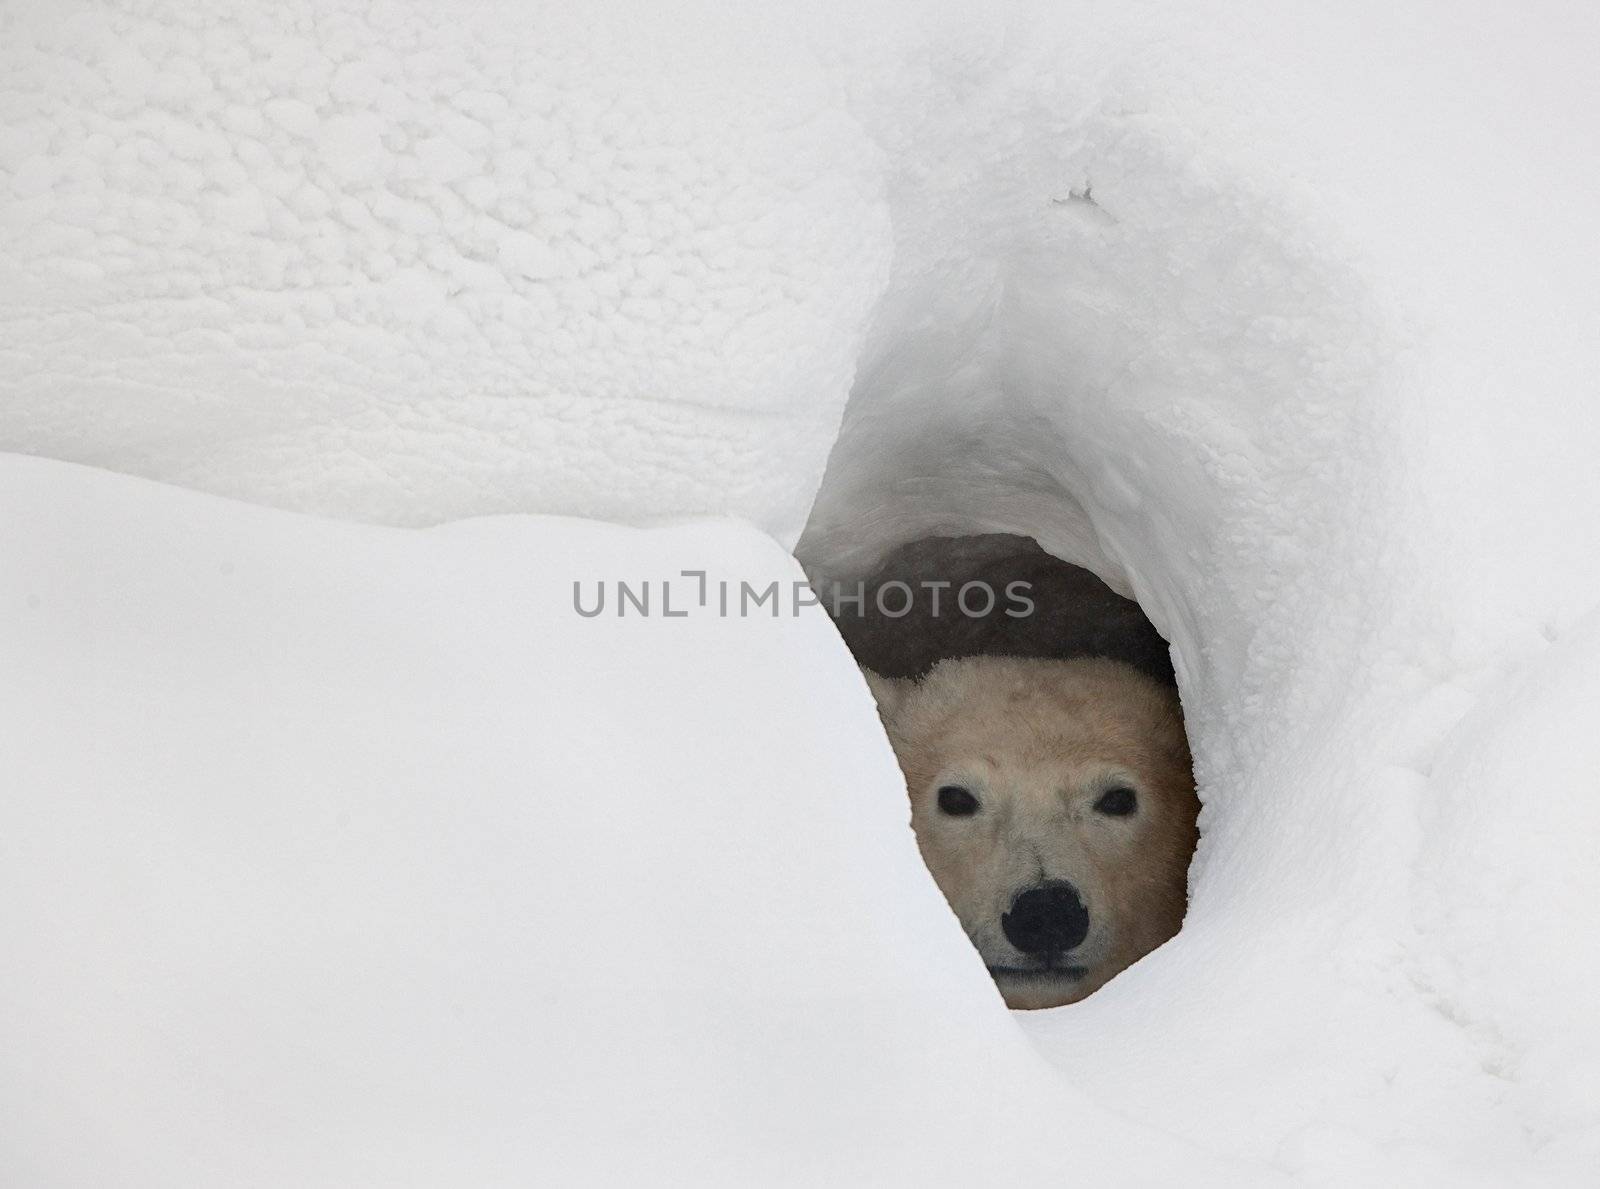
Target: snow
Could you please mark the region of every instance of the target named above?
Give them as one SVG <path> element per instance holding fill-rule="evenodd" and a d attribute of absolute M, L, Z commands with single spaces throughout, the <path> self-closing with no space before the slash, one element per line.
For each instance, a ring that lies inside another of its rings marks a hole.
<path fill-rule="evenodd" d="M 0 463 L 6 764 L 3 1006 L 8 1179 L 35 1182 L 586 1180 L 985 1183 L 1014 1177 L 1200 1183 L 1592 1184 L 1600 1164 L 1600 1029 L 1585 1006 L 1597 974 L 1593 716 L 1600 707 L 1600 403 L 1599 171 L 1592 159 L 1600 15 L 1578 4 L 1181 3 L 632 9 L 408 4 L 9 3 L 0 13 Z M 849 577 L 917 534 L 1021 531 L 1136 597 L 1172 642 L 1205 805 L 1184 933 L 1082 1005 L 1008 1018 L 914 856 L 890 758 L 855 670 L 822 616 L 577 617 L 573 580 L 667 579 L 685 569 L 769 578 Z M 561 514 L 413 528 L 497 512 Z"/>
<path fill-rule="evenodd" d="M 758 13 L 730 27 L 710 6 L 650 15 L 600 10 L 585 20 L 514 3 L 451 7 L 445 20 L 430 6 L 401 3 L 30 4 L 0 5 L 0 70 L 6 80 L 0 154 L 0 258 L 7 326 L 0 447 L 118 469 L 284 507 L 410 525 L 527 508 L 617 520 L 727 511 L 793 540 L 819 478 L 892 248 L 876 149 L 832 97 L 831 77 L 810 57 L 774 43 Z M 714 468 L 682 466 L 685 443 L 718 460 Z"/>
<path fill-rule="evenodd" d="M 794 582 L 797 565 L 761 533 L 728 521 L 646 532 L 553 518 L 503 517 L 419 532 L 312 520 L 54 462 L 9 457 L 0 473 L 8 794 L 0 808 L 0 1016 L 6 1024 L 4 1179 L 15 1184 L 861 1183 L 915 1177 L 930 1184 L 1046 1175 L 1060 1155 L 1035 1139 L 1079 1119 L 1073 1166 L 1109 1174 L 1136 1147 L 1153 1176 L 1176 1177 L 1205 1156 L 1088 1100 L 1052 1074 L 1018 1035 L 921 863 L 897 797 L 895 766 L 859 676 L 821 616 L 726 617 L 687 598 L 675 619 L 575 614 L 572 581 L 665 580 L 700 559 L 711 582 Z"/>

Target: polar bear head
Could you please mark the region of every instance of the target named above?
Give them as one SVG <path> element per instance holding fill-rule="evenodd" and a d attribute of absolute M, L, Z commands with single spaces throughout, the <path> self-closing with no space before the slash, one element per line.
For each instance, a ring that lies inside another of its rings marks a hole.
<path fill-rule="evenodd" d="M 1104 659 L 1059 660 L 977 657 L 942 661 L 920 680 L 892 680 L 865 672 L 907 783 L 915 837 L 935 880 L 988 967 L 1009 1007 L 1052 1007 L 1080 999 L 1175 934 L 1185 911 L 1187 866 L 1195 845 L 1198 804 L 1178 700 L 1170 689 L 1127 665 Z"/>

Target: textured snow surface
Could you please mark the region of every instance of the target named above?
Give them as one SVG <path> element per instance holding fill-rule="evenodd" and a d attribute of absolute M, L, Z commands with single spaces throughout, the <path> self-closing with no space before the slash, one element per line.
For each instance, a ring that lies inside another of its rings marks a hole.
<path fill-rule="evenodd" d="M 1600 715 L 1600 168 L 1594 157 L 1600 10 L 1572 3 L 1200 3 L 641 12 L 606 4 L 566 16 L 525 4 L 0 4 L 0 446 L 342 518 L 413 525 L 502 510 L 642 521 L 724 514 L 777 537 L 814 573 L 846 578 L 923 532 L 1022 531 L 1136 596 L 1173 643 L 1206 807 L 1184 934 L 1081 1006 L 1008 1018 L 914 860 L 887 757 L 848 659 L 821 619 L 576 620 L 571 580 L 794 570 L 753 532 L 724 525 L 652 533 L 524 519 L 418 532 L 327 524 L 20 458 L 5 461 L 3 687 L 10 719 L 5 925 L 7 1015 L 23 1180 L 193 1179 L 197 1165 L 270 1179 L 487 1179 L 536 1172 L 974 1183 L 1033 1177 L 1226 1183 L 1267 1174 L 1329 1184 L 1593 1184 L 1600 1175 L 1597 720 Z"/>
<path fill-rule="evenodd" d="M 474 513 L 536 508 L 620 518 L 725 509 L 797 533 L 844 403 L 866 315 L 887 266 L 891 240 L 876 154 L 808 55 L 677 6 L 667 15 L 584 7 L 578 22 L 555 5 L 362 2 L 43 4 L 0 4 L 3 328 L 0 394 L 9 408 L 0 444 L 294 507 L 387 522 L 426 523 Z"/>

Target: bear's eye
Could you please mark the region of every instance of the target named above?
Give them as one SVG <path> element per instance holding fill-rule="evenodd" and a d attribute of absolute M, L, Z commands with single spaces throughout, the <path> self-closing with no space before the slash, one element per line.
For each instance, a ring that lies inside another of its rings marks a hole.
<path fill-rule="evenodd" d="M 960 786 L 948 785 L 940 788 L 937 793 L 937 803 L 941 812 L 951 816 L 962 817 L 974 815 L 979 809 L 979 800 L 968 790 Z"/>
<path fill-rule="evenodd" d="M 1137 795 L 1133 789 L 1125 786 L 1117 786 L 1103 793 L 1094 804 L 1094 810 L 1109 816 L 1127 816 L 1133 814 L 1137 807 Z"/>

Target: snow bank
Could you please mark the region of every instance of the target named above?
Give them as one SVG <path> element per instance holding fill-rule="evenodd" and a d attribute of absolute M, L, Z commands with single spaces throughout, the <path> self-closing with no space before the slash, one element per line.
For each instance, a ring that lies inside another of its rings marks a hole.
<path fill-rule="evenodd" d="M 535 509 L 615 519 L 728 510 L 791 538 L 799 531 L 846 398 L 866 314 L 881 285 L 891 245 L 875 149 L 835 101 L 827 75 L 756 13 L 741 19 L 690 4 L 662 12 L 507 4 L 357 3 L 71 3 L 0 9 L 0 73 L 7 79 L 0 151 L 6 320 L 14 330 L 0 368 L 1 447 L 100 465 L 287 507 L 408 525 L 488 512 Z"/>
<path fill-rule="evenodd" d="M 858 1154 L 819 1172 L 953 1171 L 1035 1158 L 1084 1174 L 1159 1175 L 1172 1147 L 1110 1129 L 1088 1100 L 1222 1155 L 1313 1181 L 1592 1181 L 1600 1140 L 1592 1071 L 1600 1034 L 1580 1007 L 1600 921 L 1589 859 L 1600 845 L 1584 724 L 1599 705 L 1592 612 L 1600 594 L 1599 16 L 1589 6 L 1145 3 L 580 16 L 484 3 L 0 7 L 0 445 L 306 510 L 405 525 L 506 509 L 634 521 L 728 513 L 791 543 L 813 571 L 849 576 L 923 532 L 1015 531 L 1133 592 L 1173 643 L 1206 804 L 1185 933 L 1088 1002 L 1021 1022 L 1061 1076 L 1040 1082 L 909 862 L 885 760 L 849 663 L 816 619 L 579 625 L 561 602 L 494 602 L 556 576 L 519 554 L 677 569 L 778 565 L 733 529 L 657 537 L 579 528 L 464 526 L 437 535 L 320 526 L 143 490 L 137 524 L 104 506 L 52 523 L 44 490 L 114 490 L 9 463 L 37 529 L 6 523 L 31 550 L 55 550 L 60 590 L 104 602 L 102 658 L 133 667 L 93 680 L 62 629 L 14 637 L 42 673 L 79 665 L 43 690 L 13 677 L 33 787 L 147 791 L 161 768 L 233 761 L 248 707 L 269 723 L 318 689 L 307 671 L 273 685 L 232 677 L 241 644 L 205 617 L 121 619 L 93 561 L 146 540 L 178 549 L 189 517 L 223 518 L 284 538 L 235 599 L 303 608 L 269 639 L 331 682 L 337 715 L 264 791 L 398 786 L 414 831 L 383 854 L 325 872 L 359 897 L 342 946 L 403 946 L 349 962 L 346 1006 L 316 1020 L 347 1067 L 259 1066 L 264 1014 L 224 1017 L 219 1051 L 249 1053 L 266 1096 L 307 1080 L 342 1105 L 359 1072 L 409 1062 L 383 1027 L 456 1019 L 452 1043 L 493 1062 L 527 997 L 501 997 L 491 1025 L 445 1016 L 447 963 L 497 945 L 513 918 L 487 890 L 517 886 L 510 844 L 566 862 L 695 870 L 706 916 L 755 911 L 739 897 L 777 859 L 714 841 L 731 836 L 790 840 L 796 876 L 765 916 L 809 938 L 810 990 L 859 1006 L 849 1058 L 819 1041 L 817 1000 L 784 1021 L 777 1059 L 729 1074 L 669 1037 L 751 1037 L 785 981 L 716 951 L 695 917 L 602 888 L 595 913 L 609 923 L 643 910 L 674 941 L 650 952 L 685 1000 L 625 1010 L 609 985 L 596 993 L 572 968 L 487 967 L 493 977 L 567 989 L 548 1019 L 613 1087 L 638 1053 L 646 1071 L 705 1061 L 706 1086 L 742 1085 L 801 1053 L 792 1096 L 675 1102 L 673 1074 L 642 1074 L 632 1117 L 650 1120 L 620 1163 L 656 1148 L 728 1171 L 832 1145 Z M 48 999 L 17 996 L 62 1035 L 76 994 L 161 1126 L 94 1097 L 108 1126 L 175 1136 L 187 1090 L 143 1025 L 70 970 L 135 961 L 111 937 L 65 933 Z M 565 1106 L 549 1080 L 480 1076 L 469 1062 L 349 1134 L 460 1135 L 535 1102 L 567 1122 L 515 1161 L 587 1152 L 596 1105 Z M 393 911 L 380 893 L 441 830 L 457 844 L 430 889 L 468 878 L 460 909 L 483 948 L 450 949 L 443 924 L 422 940 L 376 927 Z M 524 773 L 569 779 L 575 740 L 624 741 L 602 812 L 528 796 Z M 218 822 L 225 870 L 279 883 L 255 822 Z M 389 971 L 429 973 L 343 1048 L 350 1006 Z M 995 1116 L 952 1136 L 949 1104 L 1047 1103 L 1050 1125 L 1028 1133 Z M 37 708 L 85 698 L 112 731 L 102 750 Z M 524 688 L 543 647 L 585 676 L 554 694 Z M 200 933 L 171 976 L 243 968 Z M 17 809 L 65 849 L 89 826 L 41 804 Z M 160 755 L 137 741 L 137 713 L 203 757 Z M 717 831 L 697 838 L 657 794 L 691 795 Z M 701 706 L 651 701 L 656 680 L 715 690 Z M 896 942 L 866 906 L 927 914 Z M 375 642 L 348 590 L 385 590 Z M 84 890 L 76 912 L 119 887 L 63 862 Z M 694 970 L 739 989 L 716 1013 Z M 464 762 L 493 812 L 462 809 Z M 35 1112 L 34 1153 L 70 1110 Z M 242 749 L 233 788 L 276 752 Z M 329 966 L 331 936 L 309 945 L 306 969 Z M 292 1139 L 317 1113 L 271 1115 Z M 250 1113 L 212 1095 L 225 1131 Z M 548 837 L 515 813 L 556 814 Z"/>
<path fill-rule="evenodd" d="M 1074 1165 L 1108 1174 L 1131 1148 L 1175 1178 L 1199 1156 L 1090 1102 L 1055 1078 L 1018 1035 L 919 859 L 896 792 L 899 777 L 858 676 L 821 615 L 739 618 L 684 598 L 681 617 L 579 617 L 571 583 L 668 580 L 697 559 L 716 582 L 792 583 L 799 570 L 770 540 L 731 523 L 648 533 L 574 521 L 507 517 L 419 533 L 316 521 L 69 466 L 10 457 L 0 467 L 0 697 L 8 793 L 0 804 L 0 1019 L 4 1019 L 4 1178 L 9 1184 L 878 1183 L 904 1177 L 964 1185 L 1001 1173 L 1039 1180 L 1060 1156 L 1037 1140 L 1075 1121 Z"/>

